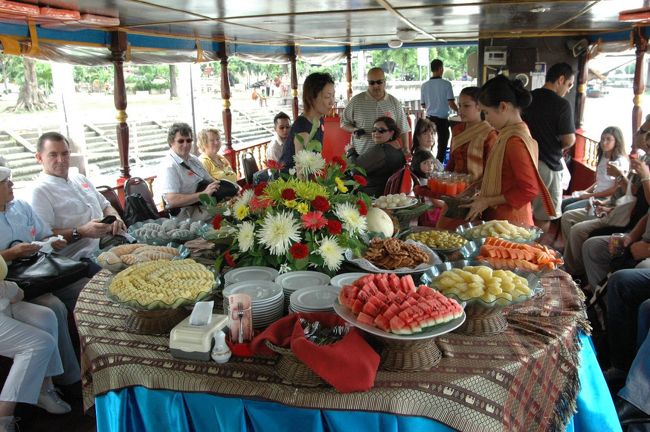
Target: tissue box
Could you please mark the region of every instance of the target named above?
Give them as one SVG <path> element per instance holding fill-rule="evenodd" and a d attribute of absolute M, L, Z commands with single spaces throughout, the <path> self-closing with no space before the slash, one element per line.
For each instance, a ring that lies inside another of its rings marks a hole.
<path fill-rule="evenodd" d="M 226 326 L 228 319 L 226 315 L 216 314 L 212 314 L 212 319 L 207 325 L 199 326 L 190 325 L 190 317 L 186 318 L 172 329 L 170 333 L 170 340 L 169 345 L 172 356 L 177 358 L 206 361 L 210 360 L 210 356 L 213 343 L 213 334 Z"/>

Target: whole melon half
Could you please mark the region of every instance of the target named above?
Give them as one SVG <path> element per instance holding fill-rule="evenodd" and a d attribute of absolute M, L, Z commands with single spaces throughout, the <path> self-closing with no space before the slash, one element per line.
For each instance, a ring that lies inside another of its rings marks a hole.
<path fill-rule="evenodd" d="M 374 207 L 373 207 L 368 210 L 367 219 L 367 226 L 369 232 L 376 232 L 384 234 L 385 237 L 391 237 L 394 232 L 394 225 L 392 220 L 388 214 L 384 210 Z"/>

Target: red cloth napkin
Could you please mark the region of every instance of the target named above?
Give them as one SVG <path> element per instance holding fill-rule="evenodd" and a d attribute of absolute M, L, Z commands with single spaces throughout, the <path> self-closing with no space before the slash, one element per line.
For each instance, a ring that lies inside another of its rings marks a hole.
<path fill-rule="evenodd" d="M 320 313 L 299 313 L 291 314 L 274 323 L 252 341 L 251 346 L 253 352 L 267 352 L 263 341 L 267 340 L 276 345 L 291 348 L 294 355 L 325 381 L 342 393 L 360 391 L 366 391 L 373 387 L 376 374 L 380 361 L 380 357 L 365 340 L 358 329 L 352 327 L 347 335 L 337 342 L 329 345 L 316 345 L 305 338 L 303 329 L 299 321 L 300 317 L 312 322 L 319 321 L 324 327 L 332 327 L 342 325 L 346 322 L 335 314 L 318 312 Z"/>

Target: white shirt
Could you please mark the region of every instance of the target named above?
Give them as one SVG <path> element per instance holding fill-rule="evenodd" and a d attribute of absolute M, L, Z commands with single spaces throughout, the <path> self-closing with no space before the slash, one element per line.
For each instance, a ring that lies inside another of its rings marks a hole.
<path fill-rule="evenodd" d="M 273 140 L 268 144 L 266 151 L 266 159 L 268 160 L 279 161 L 282 154 L 283 147 L 283 143 L 275 133 Z"/>
<path fill-rule="evenodd" d="M 95 188 L 89 180 L 81 174 L 71 175 L 67 180 L 59 177 L 41 173 L 32 191 L 30 203 L 34 211 L 51 230 L 76 228 L 94 219 L 102 219 L 104 210 L 111 205 L 106 198 L 99 192 Z M 69 244 L 57 253 L 76 259 L 90 257 L 99 247 L 99 239 L 83 238 Z"/>
<path fill-rule="evenodd" d="M 614 186 L 615 182 L 615 177 L 607 175 L 607 166 L 610 161 L 609 159 L 603 156 L 597 166 L 596 173 L 596 185 L 593 192 L 597 193 L 606 190 Z M 620 157 L 611 163 L 618 167 L 626 174 L 629 168 L 629 159 L 623 156 L 618 156 Z"/>
<path fill-rule="evenodd" d="M 154 183 L 157 196 L 163 196 L 168 193 L 192 194 L 196 192 L 197 185 L 204 179 L 208 181 L 213 181 L 212 177 L 207 172 L 198 158 L 192 154 L 185 163 L 190 169 L 185 168 L 180 164 L 184 162 L 175 152 L 171 151 L 161 160 L 160 167 L 160 175 Z"/>

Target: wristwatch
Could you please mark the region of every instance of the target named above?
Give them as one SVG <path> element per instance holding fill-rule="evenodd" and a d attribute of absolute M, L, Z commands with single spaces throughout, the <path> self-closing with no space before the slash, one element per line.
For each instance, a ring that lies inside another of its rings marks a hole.
<path fill-rule="evenodd" d="M 81 235 L 76 227 L 75 226 L 72 230 L 72 242 L 75 242 L 81 239 Z"/>

